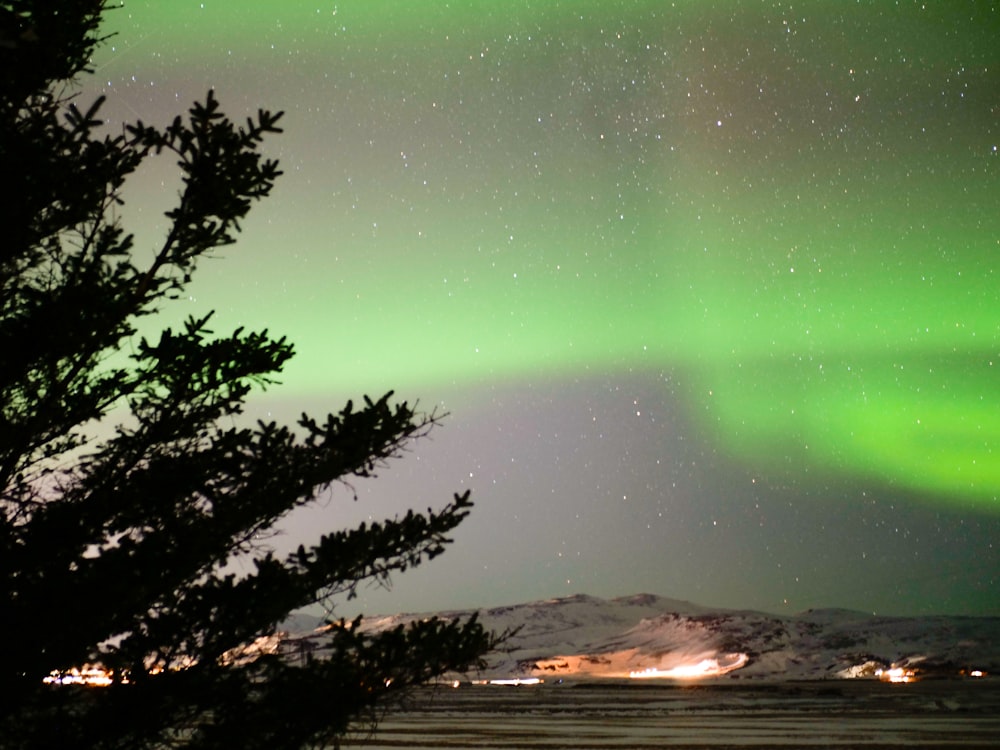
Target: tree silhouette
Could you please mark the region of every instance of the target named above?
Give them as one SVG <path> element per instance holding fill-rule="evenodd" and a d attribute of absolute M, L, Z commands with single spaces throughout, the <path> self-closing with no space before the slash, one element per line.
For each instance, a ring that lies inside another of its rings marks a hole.
<path fill-rule="evenodd" d="M 136 122 L 117 135 L 101 135 L 100 100 L 80 109 L 69 92 L 96 44 L 104 0 L 9 0 L 0 4 L 0 411 L 0 640 L 6 647 L 0 674 L 0 746 L 5 748 L 100 747 L 311 747 L 334 739 L 387 694 L 475 664 L 495 640 L 475 622 L 431 620 L 376 636 L 364 633 L 359 621 L 333 624 L 317 658 L 287 659 L 272 653 L 234 660 L 232 653 L 273 631 L 289 612 L 336 594 L 352 594 L 361 581 L 380 580 L 439 554 L 472 505 L 466 492 L 441 509 L 326 534 L 315 544 L 279 560 L 260 540 L 278 521 L 339 480 L 366 475 L 438 421 L 386 396 L 317 420 L 304 415 L 296 426 L 236 426 L 251 387 L 266 387 L 293 353 L 286 339 L 241 329 L 216 337 L 206 315 L 151 339 L 138 337 L 137 324 L 182 292 L 205 253 L 232 242 L 253 201 L 267 196 L 280 170 L 257 150 L 264 137 L 277 132 L 280 116 L 263 110 L 239 127 L 223 115 L 213 93 L 163 129 Z M 140 262 L 118 216 L 123 182 L 144 159 L 160 154 L 179 163 L 183 182 L 161 246 L 150 262 Z M 105 688 L 47 684 L 47 675 L 96 663 L 112 677 Z M 227 566 L 237 555 L 252 561 L 249 574 L 234 575 Z"/>

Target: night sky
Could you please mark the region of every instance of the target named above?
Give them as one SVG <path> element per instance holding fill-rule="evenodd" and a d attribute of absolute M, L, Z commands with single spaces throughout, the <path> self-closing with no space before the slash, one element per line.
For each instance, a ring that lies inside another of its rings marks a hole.
<path fill-rule="evenodd" d="M 471 2 L 130 1 L 106 19 L 117 35 L 99 50 L 82 95 L 109 94 L 104 114 L 113 129 L 126 119 L 165 124 L 213 87 L 226 112 L 239 121 L 259 108 L 285 111 L 284 132 L 265 145 L 285 170 L 272 197 L 255 207 L 238 242 L 202 264 L 187 298 L 165 311 L 166 324 L 214 308 L 220 334 L 240 325 L 288 335 L 298 351 L 278 386 L 253 399 L 249 416 L 292 422 L 303 409 L 320 417 L 349 399 L 394 389 L 400 398 L 451 413 L 442 426 L 372 480 L 334 488 L 314 510 L 289 519 L 279 550 L 315 538 L 320 530 L 446 503 L 452 492 L 472 488 L 476 507 L 445 556 L 396 578 L 391 592 L 368 588 L 337 614 L 495 605 L 577 593 L 616 596 L 645 591 L 705 604 L 787 613 L 823 605 L 886 613 L 1000 613 L 1000 10 L 988 2 Z M 177 170 L 166 157 L 145 167 L 127 186 L 124 222 L 151 257 L 178 189 Z"/>

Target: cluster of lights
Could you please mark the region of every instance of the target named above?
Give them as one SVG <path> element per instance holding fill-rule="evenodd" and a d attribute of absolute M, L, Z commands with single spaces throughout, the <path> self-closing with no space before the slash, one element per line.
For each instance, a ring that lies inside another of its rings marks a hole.
<path fill-rule="evenodd" d="M 540 684 L 544 681 L 539 678 L 511 678 L 507 679 L 474 680 L 471 684 L 478 685 L 493 685 L 512 686 L 535 685 Z M 457 680 L 454 686 L 458 687 Z"/>
<path fill-rule="evenodd" d="M 881 680 L 896 683 L 908 683 L 916 680 L 916 676 L 914 671 L 905 669 L 901 667 L 886 669 L 877 669 L 875 675 Z"/>
<path fill-rule="evenodd" d="M 83 685 L 91 687 L 105 687 L 111 685 L 115 680 L 110 672 L 99 666 L 87 665 L 81 668 L 74 667 L 68 670 L 54 670 L 42 680 L 45 684 L 62 685 Z M 280 636 L 273 635 L 260 637 L 250 644 L 229 650 L 221 657 L 222 665 L 241 665 L 249 663 L 263 654 L 272 654 L 277 653 Z M 165 667 L 160 663 L 147 664 L 148 675 L 161 674 L 165 669 L 176 670 L 186 669 L 196 662 L 190 658 L 185 658 L 178 663 Z M 129 684 L 128 674 L 124 674 L 120 680 L 122 684 Z M 391 683 L 391 677 L 385 681 L 387 688 Z"/>
<path fill-rule="evenodd" d="M 899 667 L 895 667 L 888 669 L 880 669 L 876 670 L 875 674 L 880 680 L 896 683 L 907 683 L 916 681 L 919 679 L 915 671 Z M 961 674 L 974 678 L 981 678 L 985 676 L 985 671 L 974 669 L 967 672 L 963 671 Z"/>
<path fill-rule="evenodd" d="M 718 676 L 722 675 L 746 665 L 750 658 L 745 654 L 738 654 L 732 663 L 721 665 L 717 659 L 707 658 L 692 664 L 686 664 L 663 670 L 653 667 L 629 672 L 629 679 L 695 679 Z"/>
<path fill-rule="evenodd" d="M 130 684 L 129 675 L 124 671 L 116 681 L 114 673 L 100 666 L 92 665 L 86 665 L 80 668 L 74 667 L 68 670 L 54 670 L 43 679 L 43 683 L 55 685 L 84 685 L 90 687 L 106 687 L 117 681 L 121 684 Z M 166 667 L 161 663 L 147 665 L 146 673 L 150 675 L 158 675 L 168 670 L 175 671 L 186 669 L 194 664 L 194 660 L 187 659 L 180 663 Z"/>
<path fill-rule="evenodd" d="M 101 667 L 87 667 L 81 668 L 73 668 L 67 671 L 54 670 L 42 680 L 46 684 L 71 685 L 83 685 L 95 687 L 105 687 L 111 685 L 113 681 L 112 675 Z M 128 683 L 127 678 L 123 678 L 123 683 Z"/>

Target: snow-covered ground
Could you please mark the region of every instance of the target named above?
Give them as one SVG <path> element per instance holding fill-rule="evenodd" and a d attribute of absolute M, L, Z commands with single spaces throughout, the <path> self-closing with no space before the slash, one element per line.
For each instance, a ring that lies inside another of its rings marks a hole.
<path fill-rule="evenodd" d="M 581 595 L 477 611 L 480 620 L 489 630 L 514 632 L 503 649 L 493 655 L 484 674 L 455 676 L 463 680 L 538 678 L 550 682 L 595 679 L 630 680 L 666 680 L 745 679 L 777 681 L 877 677 L 915 678 L 934 676 L 954 677 L 1000 673 L 1000 618 L 944 616 L 920 617 L 884 617 L 846 610 L 822 609 L 786 616 L 747 611 L 714 609 L 648 594 L 607 600 Z M 366 620 L 365 627 L 377 630 L 428 615 L 405 614 Z M 442 617 L 464 617 L 472 612 L 446 612 Z M 300 619 L 293 625 L 301 634 L 308 622 Z"/>

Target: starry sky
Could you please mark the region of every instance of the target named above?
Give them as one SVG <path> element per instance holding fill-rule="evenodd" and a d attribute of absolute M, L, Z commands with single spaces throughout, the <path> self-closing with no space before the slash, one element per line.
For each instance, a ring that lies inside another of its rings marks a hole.
<path fill-rule="evenodd" d="M 576 593 L 615 596 L 645 591 L 706 604 L 786 613 L 826 605 L 890 614 L 1000 612 L 1000 9 L 985 2 L 664 2 L 573 0 L 490 2 L 129 0 L 106 16 L 106 30 L 117 33 L 96 54 L 81 95 L 108 94 L 105 119 L 167 123 L 212 87 L 230 117 L 283 109 L 285 132 L 265 145 L 286 171 L 271 197 L 254 208 L 239 242 L 201 265 L 188 297 L 164 311 L 164 324 L 214 308 L 219 332 L 242 325 L 288 335 L 298 350 L 277 387 L 255 397 L 248 415 L 292 422 L 303 409 L 320 416 L 353 398 L 387 391 L 451 416 L 373 480 L 333 489 L 315 508 L 287 520 L 278 550 L 314 539 L 319 530 L 444 504 L 453 492 L 471 488 L 476 507 L 443 557 L 394 579 L 392 590 L 368 589 L 337 613 L 420 611 L 511 603 Z M 126 186 L 125 225 L 151 255 L 178 189 L 176 169 L 167 158 L 144 166 Z"/>

